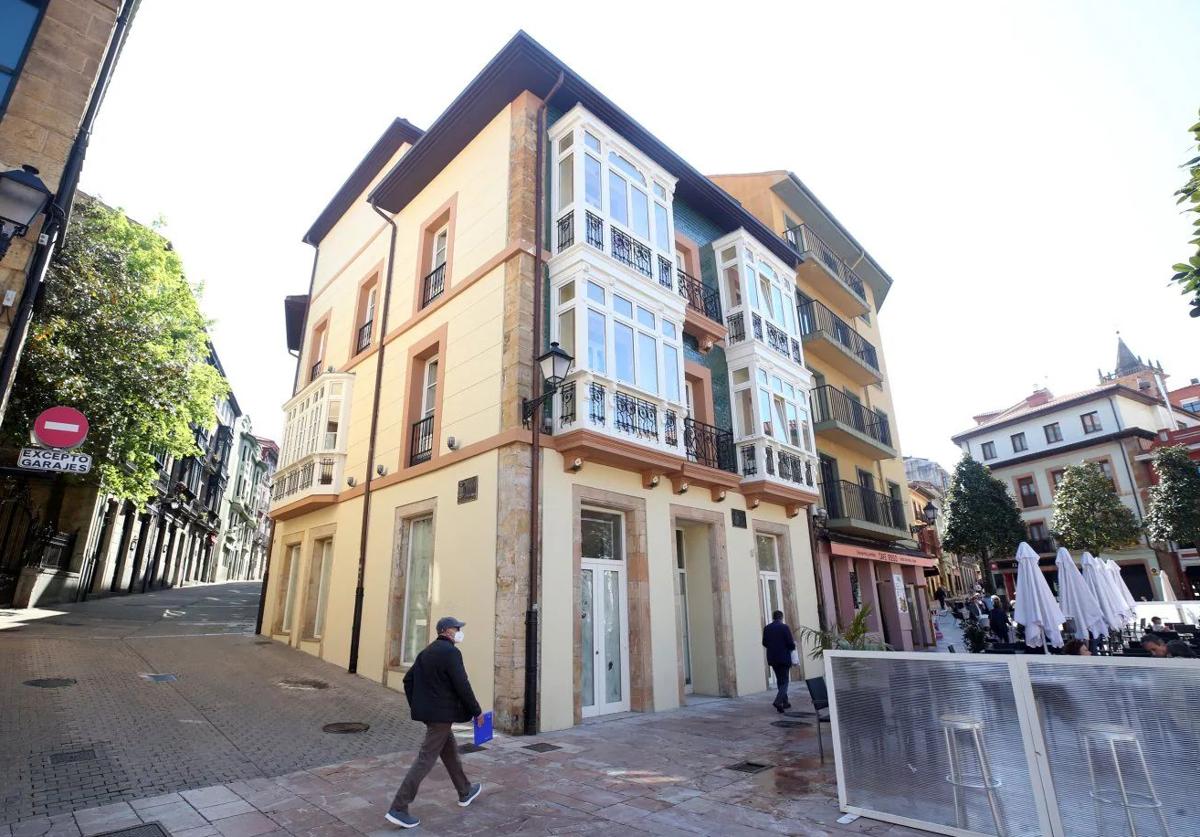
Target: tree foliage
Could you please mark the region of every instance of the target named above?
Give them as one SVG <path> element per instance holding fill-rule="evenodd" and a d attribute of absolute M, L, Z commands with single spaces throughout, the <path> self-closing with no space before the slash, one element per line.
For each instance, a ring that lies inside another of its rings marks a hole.
<path fill-rule="evenodd" d="M 1188 243 L 1195 248 L 1195 252 L 1186 263 L 1175 264 L 1172 280 L 1180 285 L 1184 294 L 1193 295 L 1191 316 L 1200 318 L 1200 156 L 1194 156 L 1181 166 L 1189 171 L 1189 177 L 1182 188 L 1175 193 L 1178 197 L 1177 204 L 1186 204 L 1184 211 L 1193 214 L 1192 224 L 1194 237 Z M 1195 146 L 1194 150 L 1200 151 L 1200 120 L 1187 129 L 1193 134 Z"/>
<path fill-rule="evenodd" d="M 972 556 L 982 565 L 989 556 L 1014 553 L 1017 545 L 1026 535 L 1016 504 L 1003 483 L 991 475 L 990 470 L 965 453 L 955 469 L 945 501 L 946 529 L 943 545 L 945 549 L 961 556 Z"/>
<path fill-rule="evenodd" d="M 1096 463 L 1086 463 L 1067 467 L 1054 497 L 1054 508 L 1051 526 L 1054 536 L 1069 549 L 1084 549 L 1096 554 L 1134 544 L 1143 531 L 1133 511 L 1120 500 L 1110 480 Z"/>
<path fill-rule="evenodd" d="M 1159 448 L 1154 454 L 1153 463 L 1158 481 L 1149 491 L 1150 504 L 1147 516 L 1147 528 L 1151 538 L 1157 541 L 1174 541 L 1178 543 L 1194 543 L 1200 541 L 1200 470 L 1195 462 L 1190 459 L 1188 449 L 1182 445 Z"/>
<path fill-rule="evenodd" d="M 80 450 L 92 454 L 95 468 L 88 478 L 113 495 L 140 501 L 150 497 L 158 469 L 152 451 L 159 449 L 180 458 L 198 453 L 193 427 L 211 427 L 215 421 L 215 399 L 227 391 L 226 383 L 208 362 L 207 324 L 197 305 L 195 290 L 185 279 L 179 257 L 160 234 L 91 199 L 77 200 L 66 240 L 51 266 L 18 373 L 4 430 L 8 442 L 22 444 L 37 413 L 58 403 L 79 409 L 89 418 L 90 435 Z"/>

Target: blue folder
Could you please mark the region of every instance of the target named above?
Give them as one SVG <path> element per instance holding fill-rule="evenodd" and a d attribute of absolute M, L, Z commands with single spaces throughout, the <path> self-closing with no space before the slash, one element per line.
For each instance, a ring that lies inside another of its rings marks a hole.
<path fill-rule="evenodd" d="M 476 718 L 473 724 L 474 744 L 479 746 L 493 739 L 493 712 L 488 711 Z"/>

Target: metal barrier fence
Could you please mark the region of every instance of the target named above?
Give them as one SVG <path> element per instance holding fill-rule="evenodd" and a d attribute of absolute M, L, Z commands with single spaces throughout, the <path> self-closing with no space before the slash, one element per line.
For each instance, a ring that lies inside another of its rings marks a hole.
<path fill-rule="evenodd" d="M 991 656 L 914 653 L 830 651 L 825 654 L 840 805 L 845 812 L 940 833 L 967 836 L 1128 837 L 1200 835 L 1200 805 L 1194 804 L 1194 770 L 1200 759 L 1200 714 L 1193 703 L 1200 692 L 1200 662 L 1186 659 L 1073 657 L 1036 655 Z"/>

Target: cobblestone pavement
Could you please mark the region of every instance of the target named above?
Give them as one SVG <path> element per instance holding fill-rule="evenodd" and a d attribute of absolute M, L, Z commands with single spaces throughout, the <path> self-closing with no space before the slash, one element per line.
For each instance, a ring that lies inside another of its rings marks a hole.
<path fill-rule="evenodd" d="M 704 699 L 682 710 L 624 717 L 530 738 L 500 738 L 463 758 L 469 779 L 484 783 L 484 792 L 468 809 L 457 808 L 455 792 L 442 766 L 435 766 L 410 811 L 423 820 L 417 835 L 657 835 L 741 837 L 745 835 L 785 834 L 821 837 L 920 835 L 926 833 L 865 819 L 839 825 L 831 758 L 822 766 L 817 757 L 815 727 L 779 728 L 771 724 L 780 718 L 769 706 L 770 694 L 734 700 Z M 111 805 L 13 827 L 12 837 L 40 834 L 85 836 L 156 821 L 176 837 L 251 837 L 262 834 L 337 837 L 399 834 L 382 817 L 411 760 L 412 752 L 366 757 L 280 776 L 229 782 L 188 792 Z M 729 768 L 745 759 L 769 766 L 752 776 Z M 540 753 L 527 749 L 531 743 L 553 744 L 560 749 Z M 829 751 L 829 728 L 821 727 Z M 0 837 L 11 837 L 1 826 Z"/>
<path fill-rule="evenodd" d="M 0 611 L 0 824 L 32 819 L 16 834 L 43 834 L 34 823 L 44 816 L 234 781 L 282 775 L 315 766 L 410 749 L 424 729 L 410 721 L 403 695 L 252 633 L 260 586 L 255 582 L 200 586 L 58 606 L 49 611 Z M 323 734 L 322 725 L 339 721 L 367 721 L 370 731 L 355 735 Z M 25 681 L 68 677 L 76 683 L 56 688 L 31 687 Z M 280 686 L 285 681 L 312 681 L 323 688 Z M 143 674 L 172 674 L 174 682 L 152 682 Z"/>

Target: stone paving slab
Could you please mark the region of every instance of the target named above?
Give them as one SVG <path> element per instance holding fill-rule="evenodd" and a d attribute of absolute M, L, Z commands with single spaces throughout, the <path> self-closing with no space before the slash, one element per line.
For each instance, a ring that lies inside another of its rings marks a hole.
<path fill-rule="evenodd" d="M 659 835 L 739 837 L 743 835 L 774 835 L 899 837 L 927 833 L 865 819 L 839 825 L 832 761 L 818 761 L 815 727 L 781 728 L 770 726 L 778 717 L 768 705 L 773 693 L 733 700 L 704 700 L 680 710 L 591 723 L 532 739 L 501 737 L 463 759 L 469 779 L 484 783 L 484 793 L 467 809 L 458 808 L 452 784 L 441 765 L 434 767 L 411 811 L 423 820 L 416 834 L 445 837 L 465 835 Z M 50 834 L 89 835 L 103 822 L 160 822 L 174 837 L 256 837 L 268 834 L 302 837 L 378 837 L 400 833 L 382 818 L 411 760 L 413 751 L 373 755 L 271 777 L 257 777 L 76 812 L 72 818 L 45 818 L 0 828 L 0 837 Z M 750 776 L 729 769 L 729 765 L 746 760 L 768 763 L 772 768 Z M 529 751 L 527 744 L 548 742 L 561 748 L 544 754 Z"/>

